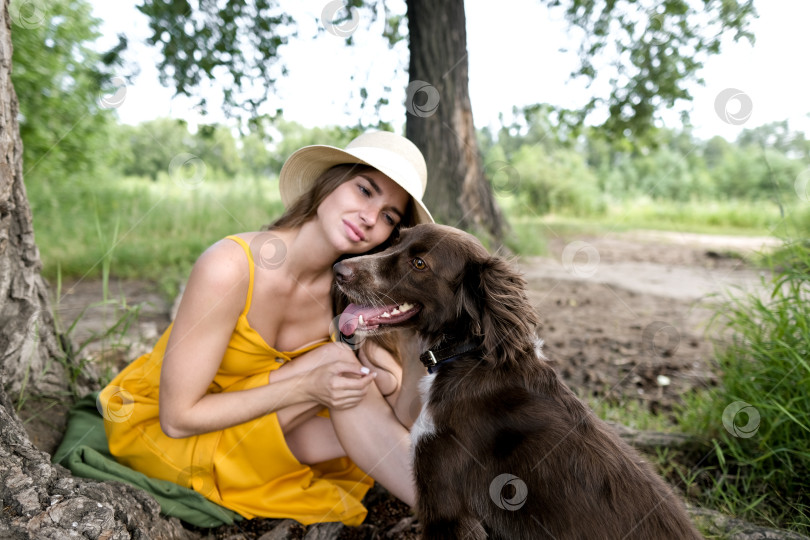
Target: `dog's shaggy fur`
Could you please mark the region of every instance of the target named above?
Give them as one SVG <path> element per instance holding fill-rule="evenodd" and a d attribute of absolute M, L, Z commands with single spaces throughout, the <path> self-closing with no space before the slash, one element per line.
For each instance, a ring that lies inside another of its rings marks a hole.
<path fill-rule="evenodd" d="M 536 330 L 539 321 L 525 294 L 525 282 L 505 260 L 491 256 L 475 237 L 453 228 L 435 225 L 420 225 L 403 231 L 398 241 L 384 252 L 346 260 L 335 265 L 337 285 L 353 302 L 375 308 L 355 307 L 350 315 L 367 314 L 356 331 L 373 333 L 389 328 L 411 327 L 425 350 L 463 342 L 474 348 L 440 364 L 423 381 L 423 410 L 412 431 L 418 516 L 426 538 L 467 539 L 475 538 L 526 539 L 700 539 L 681 503 L 645 461 L 574 396 L 540 354 Z M 405 306 L 389 325 L 391 306 Z"/>

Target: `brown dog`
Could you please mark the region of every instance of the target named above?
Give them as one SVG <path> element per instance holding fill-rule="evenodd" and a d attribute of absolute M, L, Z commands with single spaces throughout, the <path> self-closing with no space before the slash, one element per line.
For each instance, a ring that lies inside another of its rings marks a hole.
<path fill-rule="evenodd" d="M 408 327 L 415 331 L 424 352 L 420 358 L 431 373 L 423 379 L 423 410 L 412 431 L 418 516 L 426 538 L 573 539 L 701 539 L 686 514 L 682 504 L 642 458 L 586 407 L 559 378 L 540 353 L 536 330 L 539 321 L 525 294 L 525 281 L 503 259 L 491 256 L 475 237 L 448 226 L 420 225 L 403 231 L 397 243 L 381 253 L 348 259 L 335 265 L 337 285 L 353 301 L 339 320 L 343 334 L 383 332 L 387 328 Z"/>

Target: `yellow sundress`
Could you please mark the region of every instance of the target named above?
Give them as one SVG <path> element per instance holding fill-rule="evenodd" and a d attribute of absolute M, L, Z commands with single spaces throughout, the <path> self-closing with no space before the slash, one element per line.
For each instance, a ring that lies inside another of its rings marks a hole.
<path fill-rule="evenodd" d="M 224 430 L 178 439 L 170 438 L 161 431 L 158 414 L 159 381 L 162 361 L 171 330 L 170 325 L 153 350 L 130 363 L 100 394 L 100 404 L 104 411 L 105 427 L 110 451 L 119 462 L 152 477 L 166 480 L 194 489 L 210 500 L 245 517 L 292 518 L 306 525 L 318 522 L 340 521 L 351 526 L 360 525 L 368 512 L 360 502 L 374 482 L 346 457 L 310 466 L 299 462 L 288 448 L 275 412 Z M 300 355 L 328 342 L 328 339 L 292 352 L 278 351 L 268 345 L 249 324 L 247 318 L 253 293 L 254 263 L 248 243 L 238 237 L 228 236 L 243 247 L 249 262 L 250 280 L 245 307 L 240 315 L 221 363 L 208 392 L 227 392 L 254 388 L 268 383 L 268 373 Z"/>

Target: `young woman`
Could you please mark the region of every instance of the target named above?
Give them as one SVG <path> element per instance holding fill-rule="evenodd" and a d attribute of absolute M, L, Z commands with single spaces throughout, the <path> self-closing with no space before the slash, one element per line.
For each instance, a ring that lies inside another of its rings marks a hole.
<path fill-rule="evenodd" d="M 354 348 L 330 339 L 336 316 L 332 266 L 340 258 L 383 248 L 400 227 L 433 220 L 421 200 L 426 184 L 426 167 L 420 151 L 405 138 L 386 132 L 369 132 L 355 139 L 344 150 L 327 146 L 308 146 L 294 153 L 283 166 L 278 184 L 287 212 L 267 230 L 232 235 L 212 245 L 194 265 L 176 319 L 151 352 L 131 363 L 100 394 L 110 451 L 118 461 L 148 475 L 192 487 L 209 499 L 246 517 L 293 518 L 304 524 L 334 520 L 357 526 L 367 514 L 360 501 L 375 479 L 405 503 L 414 505 L 415 494 L 410 467 L 408 430 L 418 409 L 416 382 L 421 373 L 405 369 L 385 350 L 368 342 Z"/>

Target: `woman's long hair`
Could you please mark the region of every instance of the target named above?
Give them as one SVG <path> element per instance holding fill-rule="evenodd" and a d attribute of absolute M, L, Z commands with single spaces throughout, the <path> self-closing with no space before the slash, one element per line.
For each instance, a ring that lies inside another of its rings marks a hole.
<path fill-rule="evenodd" d="M 377 170 L 371 166 L 361 164 L 341 164 L 332 167 L 317 178 L 310 189 L 302 195 L 275 221 L 265 226 L 262 230 L 272 230 L 297 228 L 315 217 L 319 206 L 327 196 L 333 192 L 336 188 L 360 174 Z M 400 229 L 417 223 L 416 207 L 410 196 L 408 203 L 401 220 L 387 240 L 364 254 L 376 253 L 387 248 L 398 235 Z M 348 304 L 348 300 L 333 284 L 332 291 L 332 297 L 333 315 L 342 312 Z M 345 258 L 358 255 L 344 255 L 337 259 L 335 263 Z"/>
<path fill-rule="evenodd" d="M 320 205 L 326 197 L 342 184 L 361 174 L 377 170 L 371 166 L 360 164 L 341 164 L 332 167 L 318 177 L 313 183 L 312 187 L 298 198 L 277 220 L 262 229 L 271 230 L 295 228 L 314 218 Z M 396 234 L 401 227 L 407 227 L 415 223 L 417 219 L 416 210 L 413 202 L 410 197 L 401 221 L 395 229 Z"/>

